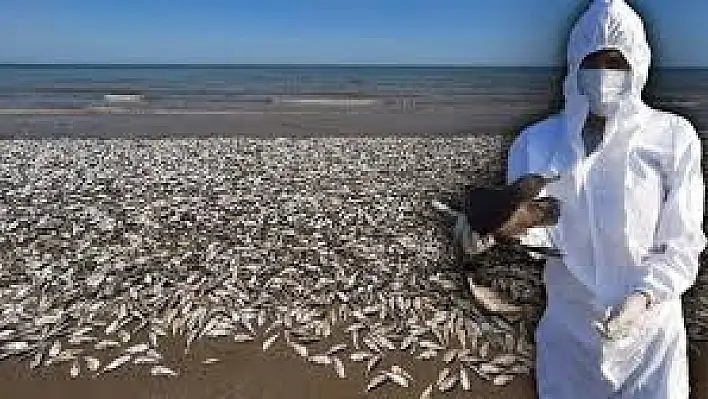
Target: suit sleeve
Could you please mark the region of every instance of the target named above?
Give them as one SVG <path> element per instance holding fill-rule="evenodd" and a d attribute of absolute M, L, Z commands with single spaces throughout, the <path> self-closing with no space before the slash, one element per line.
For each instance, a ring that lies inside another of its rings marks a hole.
<path fill-rule="evenodd" d="M 699 265 L 699 258 L 706 245 L 706 238 L 703 231 L 704 203 L 705 190 L 701 166 L 701 143 L 693 126 L 683 118 L 678 118 L 673 127 L 675 140 L 673 170 L 669 173 L 668 194 L 661 208 L 655 238 L 654 247 L 662 250 L 650 253 L 643 259 L 641 280 L 636 289 L 649 292 L 657 303 L 678 298 L 693 285 L 697 277 Z"/>

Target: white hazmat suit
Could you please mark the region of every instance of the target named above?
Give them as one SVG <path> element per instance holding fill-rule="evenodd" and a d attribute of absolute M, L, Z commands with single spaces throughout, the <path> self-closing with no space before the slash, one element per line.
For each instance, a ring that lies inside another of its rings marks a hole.
<path fill-rule="evenodd" d="M 560 174 L 563 178 L 550 186 L 540 195 L 553 195 L 562 201 L 560 221 L 555 227 L 531 229 L 522 239 L 525 244 L 558 248 L 566 254 L 562 260 L 549 259 L 543 271 L 547 291 L 547 307 L 536 331 L 538 392 L 541 399 L 626 398 L 677 399 L 688 398 L 687 338 L 682 313 L 681 295 L 695 282 L 699 265 L 699 256 L 707 243 L 702 228 L 704 201 L 704 185 L 701 169 L 701 144 L 694 128 L 684 117 L 650 108 L 641 101 L 641 93 L 647 81 L 650 62 L 650 51 L 640 17 L 622 0 L 599 0 L 591 4 L 572 30 L 567 50 L 568 72 L 564 85 L 565 106 L 563 111 L 525 129 L 510 147 L 507 179 L 510 183 L 526 173 Z M 582 135 L 589 108 L 588 98 L 578 90 L 578 73 L 582 60 L 589 54 L 602 49 L 619 49 L 631 66 L 631 83 L 615 110 L 608 115 L 603 137 L 595 152 L 586 156 Z M 615 306 L 638 289 L 650 293 L 654 302 L 624 340 L 605 340 L 592 324 L 603 318 L 605 309 Z"/>

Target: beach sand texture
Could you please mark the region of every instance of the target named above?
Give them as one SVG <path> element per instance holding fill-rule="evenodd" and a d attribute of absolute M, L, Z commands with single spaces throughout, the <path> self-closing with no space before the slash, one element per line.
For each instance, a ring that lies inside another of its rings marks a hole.
<path fill-rule="evenodd" d="M 469 363 L 479 366 L 500 355 L 512 355 L 518 370 L 532 364 L 530 338 L 544 302 L 539 266 L 520 253 L 496 250 L 468 271 L 477 282 L 498 288 L 530 309 L 521 320 L 504 321 L 479 311 L 464 291 L 443 227 L 426 207 L 431 199 L 452 200 L 464 184 L 499 183 L 503 178 L 504 156 L 511 137 L 491 135 L 456 137 L 325 137 L 302 139 L 276 139 L 247 137 L 157 140 L 0 140 L 0 238 L 0 281 L 4 282 L 0 298 L 0 353 L 7 353 L 10 342 L 25 342 L 44 354 L 42 361 L 66 355 L 70 360 L 30 369 L 36 351 L 21 359 L 14 356 L 0 362 L 0 398 L 417 398 L 431 384 L 435 385 L 432 397 L 469 398 L 534 398 L 533 372 L 521 373 L 503 387 L 480 378 Z M 708 275 L 703 266 L 699 280 L 685 299 L 687 324 L 694 347 L 691 372 L 694 398 L 708 397 L 708 344 L 708 320 L 705 315 Z M 345 378 L 339 377 L 334 363 L 320 364 L 308 360 L 285 342 L 284 325 L 298 331 L 298 318 L 315 329 L 303 329 L 314 341 L 306 344 L 308 355 L 323 354 L 339 343 L 348 346 L 333 351 L 344 367 Z M 123 366 L 96 376 L 87 370 L 86 355 L 95 356 L 104 367 L 127 348 L 147 344 Z M 365 394 L 366 386 L 375 374 L 398 365 L 413 377 L 403 387 L 390 380 Z M 471 376 L 468 392 L 459 383 L 443 394 L 435 382 L 445 367 L 456 373 L 464 366 Z M 161 356 L 158 363 L 178 372 L 178 376 L 150 376 L 151 364 L 132 364 L 149 350 Z M 379 353 L 380 359 L 367 375 L 367 362 L 351 361 L 352 352 Z M 462 341 L 472 355 L 487 359 L 469 362 L 458 357 L 446 362 L 449 349 L 461 349 Z M 71 379 L 72 355 L 66 348 L 82 348 L 79 376 Z M 425 350 L 424 340 L 437 342 L 441 348 L 430 361 L 418 358 Z M 185 342 L 199 330 L 225 336 L 196 338 L 185 354 Z M 419 328 L 427 330 L 405 350 L 400 350 L 402 342 Z M 95 349 L 96 341 L 115 340 L 117 348 Z M 73 344 L 68 342 L 72 334 L 96 338 Z M 390 350 L 386 341 L 370 341 L 388 333 L 395 348 Z M 278 337 L 265 352 L 261 343 L 278 332 Z M 233 342 L 246 334 L 254 337 L 252 342 Z M 387 332 L 367 334 L 389 325 L 397 327 Z M 355 341 L 352 325 L 362 325 Z M 167 331 L 167 336 L 149 336 L 156 331 Z M 81 327 L 94 329 L 78 334 Z"/>

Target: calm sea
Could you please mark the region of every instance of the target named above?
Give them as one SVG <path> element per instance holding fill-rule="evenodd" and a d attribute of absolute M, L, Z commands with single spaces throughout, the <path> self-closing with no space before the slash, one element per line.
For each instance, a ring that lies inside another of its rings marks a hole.
<path fill-rule="evenodd" d="M 559 98 L 563 70 L 550 68 L 489 68 L 467 67 L 378 66 L 228 65 L 19 65 L 0 65 L 0 111 L 6 114 L 13 110 L 56 109 L 82 109 L 119 107 L 148 113 L 155 110 L 186 110 L 194 113 L 260 111 L 286 106 L 313 111 L 345 105 L 355 106 L 362 110 L 371 109 L 377 112 L 412 107 L 415 112 L 444 108 L 484 109 L 499 107 L 512 107 L 514 112 L 530 107 L 543 107 Z M 654 71 L 647 92 L 651 104 L 693 116 L 702 131 L 708 128 L 708 69 L 665 69 Z"/>

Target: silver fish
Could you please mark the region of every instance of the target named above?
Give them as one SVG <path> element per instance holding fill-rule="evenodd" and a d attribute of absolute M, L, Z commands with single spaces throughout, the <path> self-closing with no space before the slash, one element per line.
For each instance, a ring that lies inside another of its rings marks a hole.
<path fill-rule="evenodd" d="M 103 372 L 111 371 L 123 365 L 129 361 L 132 357 L 132 355 L 128 354 L 119 357 L 115 359 L 104 367 Z"/>
<path fill-rule="evenodd" d="M 338 358 L 333 356 L 332 361 L 334 365 L 335 369 L 335 370 L 339 378 L 343 378 L 342 379 L 346 377 L 343 362 Z"/>
<path fill-rule="evenodd" d="M 84 360 L 86 364 L 86 368 L 90 371 L 92 372 L 96 372 L 99 368 L 100 367 L 100 363 L 99 359 L 96 358 L 91 356 L 84 356 Z"/>
<path fill-rule="evenodd" d="M 150 374 L 154 376 L 176 376 L 179 374 L 178 373 L 169 368 L 159 365 L 157 366 L 153 366 L 150 370 Z"/>
<path fill-rule="evenodd" d="M 331 363 L 331 360 L 329 356 L 323 355 L 312 355 L 308 357 L 308 360 L 314 363 L 326 365 Z"/>
<path fill-rule="evenodd" d="M 380 373 L 372 378 L 368 383 L 365 392 L 369 392 L 370 390 L 374 389 L 380 385 L 388 379 L 388 375 L 385 373 Z"/>
<path fill-rule="evenodd" d="M 264 352 L 268 350 L 276 340 L 278 337 L 280 333 L 276 333 L 265 340 L 262 345 L 262 349 Z"/>
<path fill-rule="evenodd" d="M 505 374 L 500 374 L 496 376 L 495 376 L 493 380 L 493 384 L 497 386 L 503 386 L 507 384 L 511 381 L 512 381 L 514 377 L 513 375 Z"/>
<path fill-rule="evenodd" d="M 431 384 L 427 386 L 421 394 L 420 397 L 420 399 L 429 399 L 432 397 L 432 393 L 435 385 Z"/>
<path fill-rule="evenodd" d="M 404 376 L 397 374 L 396 373 L 387 371 L 385 373 L 388 378 L 397 384 L 402 387 L 408 387 L 408 381 Z"/>
<path fill-rule="evenodd" d="M 471 389 L 471 385 L 469 376 L 465 368 L 463 366 L 460 370 L 460 380 L 463 390 L 468 391 Z"/>

